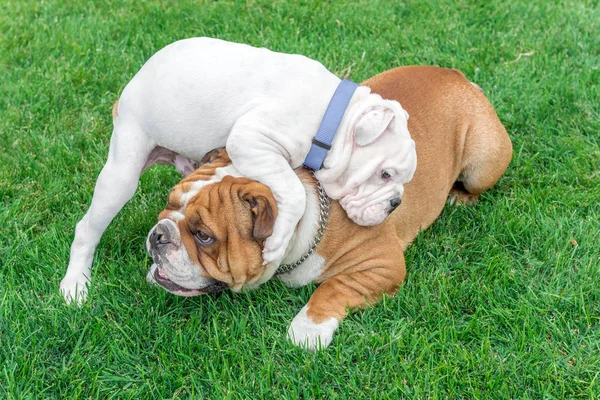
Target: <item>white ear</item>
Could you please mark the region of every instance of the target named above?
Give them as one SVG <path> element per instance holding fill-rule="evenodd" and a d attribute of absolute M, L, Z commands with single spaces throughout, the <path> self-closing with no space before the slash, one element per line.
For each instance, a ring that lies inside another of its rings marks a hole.
<path fill-rule="evenodd" d="M 379 106 L 381 107 L 375 107 L 359 118 L 354 127 L 355 137 L 355 143 L 359 146 L 365 146 L 370 144 L 376 140 L 388 127 L 395 115 L 392 109 Z"/>

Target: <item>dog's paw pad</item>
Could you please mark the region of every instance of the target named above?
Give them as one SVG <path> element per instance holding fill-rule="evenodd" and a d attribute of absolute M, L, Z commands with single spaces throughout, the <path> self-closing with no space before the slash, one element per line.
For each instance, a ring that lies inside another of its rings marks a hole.
<path fill-rule="evenodd" d="M 288 330 L 288 338 L 297 346 L 313 352 L 328 347 L 332 340 L 335 331 L 339 325 L 339 321 L 335 318 L 331 318 L 319 324 L 314 323 L 307 314 L 307 305 L 295 316 Z"/>

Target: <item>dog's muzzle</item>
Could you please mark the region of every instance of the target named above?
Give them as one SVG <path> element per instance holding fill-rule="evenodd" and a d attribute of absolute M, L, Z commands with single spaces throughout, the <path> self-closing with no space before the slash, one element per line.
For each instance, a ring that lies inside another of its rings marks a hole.
<path fill-rule="evenodd" d="M 399 198 L 394 198 L 390 200 L 390 207 L 388 213 L 388 215 L 392 213 L 402 202 L 401 198 L 397 197 Z"/>
<path fill-rule="evenodd" d="M 153 227 L 148 236 L 147 241 L 147 249 L 154 262 L 147 275 L 147 281 L 153 284 L 157 284 L 166 290 L 176 295 L 183 296 L 193 296 L 210 293 L 216 293 L 224 290 L 228 288 L 228 284 L 209 278 L 203 278 L 197 281 L 199 287 L 193 288 L 185 288 L 168 277 L 169 271 L 176 269 L 182 265 L 186 268 L 197 268 L 191 264 L 185 248 L 182 242 L 180 233 L 176 224 L 168 218 L 160 221 Z M 184 264 L 173 264 L 174 260 Z"/>

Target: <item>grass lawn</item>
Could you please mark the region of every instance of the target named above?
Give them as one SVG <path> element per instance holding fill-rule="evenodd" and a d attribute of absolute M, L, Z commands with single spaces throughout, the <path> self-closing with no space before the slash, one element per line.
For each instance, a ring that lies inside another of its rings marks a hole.
<path fill-rule="evenodd" d="M 600 7 L 597 0 L 385 1 L 290 2 L 261 0 L 241 2 L 165 1 L 130 1 L 2 0 L 0 22 L 0 315 L 0 399 L 77 398 L 427 398 L 549 398 L 600 398 Z M 109 227 L 96 252 L 89 302 L 80 309 L 66 306 L 57 288 L 67 265 L 75 225 L 90 203 L 94 182 L 106 158 L 111 129 L 110 109 L 122 89 L 150 55 L 172 41 L 190 36 L 211 36 L 308 56 L 358 82 L 394 66 L 418 64 L 458 68 L 484 89 L 513 140 L 514 158 L 504 177 L 473 207 L 446 208 L 437 222 L 419 237 L 407 253 L 408 278 L 397 295 L 345 320 L 328 349 L 315 355 L 294 347 L 284 338 L 288 325 L 315 288 L 290 289 L 275 281 L 252 293 L 179 298 L 146 284 L 144 277 L 150 262 L 144 247 L 145 236 L 165 203 L 169 188 L 180 179 L 173 168 L 154 167 L 143 176 L 139 191 Z"/>

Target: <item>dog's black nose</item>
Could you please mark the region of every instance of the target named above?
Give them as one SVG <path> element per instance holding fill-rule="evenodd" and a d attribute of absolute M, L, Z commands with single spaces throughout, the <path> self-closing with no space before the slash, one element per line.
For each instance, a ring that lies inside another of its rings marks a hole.
<path fill-rule="evenodd" d="M 399 198 L 394 198 L 390 200 L 391 211 L 390 212 L 396 209 L 401 203 L 401 199 Z"/>
<path fill-rule="evenodd" d="M 151 245 L 156 248 L 162 245 L 170 243 L 171 241 L 169 230 L 159 224 L 155 228 L 151 233 L 149 240 Z"/>

